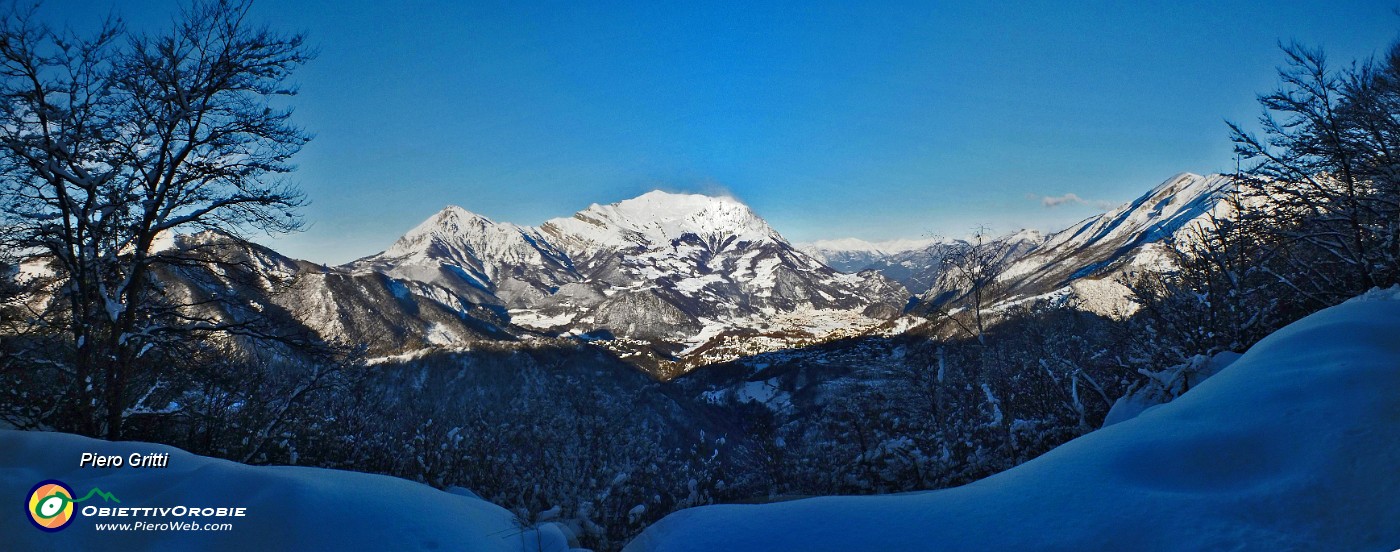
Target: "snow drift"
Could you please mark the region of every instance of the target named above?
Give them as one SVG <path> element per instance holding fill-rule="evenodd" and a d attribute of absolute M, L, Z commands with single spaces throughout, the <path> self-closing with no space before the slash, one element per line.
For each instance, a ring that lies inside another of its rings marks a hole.
<path fill-rule="evenodd" d="M 256 467 L 198 456 L 168 446 L 133 442 L 107 442 L 61 433 L 0 431 L 0 497 L 11 506 L 0 515 L 0 550 L 469 550 L 482 552 L 568 549 L 562 533 L 547 523 L 541 530 L 521 529 L 509 511 L 475 497 L 455 495 L 399 478 L 334 470 L 296 467 Z M 107 504 L 100 500 L 86 504 L 116 507 L 247 507 L 246 517 L 169 519 L 144 517 L 76 518 L 58 533 L 45 533 L 31 526 L 20 504 L 35 484 L 48 479 L 58 479 L 80 494 L 94 487 L 113 494 L 122 502 Z M 96 522 L 165 521 L 229 522 L 234 526 L 229 531 L 97 531 Z M 116 455 L 170 453 L 167 468 L 109 468 L 77 467 L 83 452 Z"/>
<path fill-rule="evenodd" d="M 686 510 L 667 516 L 632 542 L 627 551 L 790 550 L 1229 550 L 1392 550 L 1400 546 L 1400 400 L 1400 289 L 1392 287 L 1317 313 L 1272 334 L 1227 368 L 1174 401 L 1071 442 L 1015 469 L 959 488 L 930 492 L 868 497 L 826 497 L 763 505 L 721 505 Z"/>

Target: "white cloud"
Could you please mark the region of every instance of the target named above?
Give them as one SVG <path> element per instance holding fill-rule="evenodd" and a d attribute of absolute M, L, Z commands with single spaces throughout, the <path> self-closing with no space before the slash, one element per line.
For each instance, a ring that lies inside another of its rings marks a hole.
<path fill-rule="evenodd" d="M 1104 200 L 1091 200 L 1083 198 L 1074 193 L 1067 193 L 1060 196 L 1041 196 L 1033 194 L 1029 194 L 1029 199 L 1039 200 L 1042 206 L 1046 208 L 1055 208 L 1065 204 L 1085 205 L 1095 207 L 1101 209 L 1110 209 L 1116 206 L 1116 203 Z"/>

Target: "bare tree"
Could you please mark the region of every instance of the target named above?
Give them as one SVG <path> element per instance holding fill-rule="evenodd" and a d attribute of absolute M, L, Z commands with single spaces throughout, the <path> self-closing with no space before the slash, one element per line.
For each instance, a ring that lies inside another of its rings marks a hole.
<path fill-rule="evenodd" d="M 986 321 L 985 316 L 987 307 L 998 298 L 1003 289 L 1000 278 L 1005 269 L 1009 254 L 1009 245 L 1004 241 L 992 238 L 987 227 L 978 227 L 969 241 L 962 244 L 943 258 L 944 280 L 959 296 L 952 304 L 963 306 L 971 313 L 973 327 L 962 326 L 966 332 L 976 337 L 979 343 L 985 344 Z M 956 321 L 956 316 L 949 317 Z"/>
<path fill-rule="evenodd" d="M 1297 298 L 1290 302 L 1282 299 L 1293 294 L 1273 275 L 1284 271 L 1274 253 L 1280 246 L 1265 217 L 1240 215 L 1262 208 L 1239 191 L 1239 178 L 1235 184 L 1214 192 L 1218 207 L 1177 234 L 1166 239 L 1169 267 L 1121 274 L 1118 281 L 1129 290 L 1138 309 L 1133 318 L 1142 328 L 1132 338 L 1154 365 L 1178 365 L 1199 354 L 1211 355 L 1223 351 L 1241 351 L 1290 320 L 1288 312 L 1296 312 Z"/>
<path fill-rule="evenodd" d="M 283 35 L 248 22 L 249 3 L 237 0 L 198 0 L 181 12 L 167 31 L 159 34 L 133 34 L 111 19 L 91 37 L 56 30 L 36 20 L 36 9 L 12 8 L 0 18 L 0 187 L 4 194 L 3 223 L 14 228 L 20 250 L 52 259 L 65 282 L 52 322 L 61 325 L 71 352 L 63 373 L 76 431 L 116 438 L 121 435 L 123 407 L 132 399 L 128 383 L 150 349 L 189 335 L 237 331 L 239 323 L 191 315 L 187 305 L 173 305 L 152 280 L 159 268 L 193 261 L 183 251 L 159 247 L 158 241 L 178 231 L 214 230 L 235 235 L 248 231 L 284 232 L 298 229 L 302 194 L 282 177 L 293 169 L 288 160 L 310 139 L 278 102 L 296 91 L 285 83 L 293 71 L 311 57 L 301 35 Z"/>
<path fill-rule="evenodd" d="M 1241 186 L 1255 208 L 1244 211 L 1241 218 L 1261 219 L 1281 241 L 1268 260 L 1281 264 L 1274 276 L 1298 295 L 1322 306 L 1372 287 L 1396 283 L 1400 270 L 1400 136 L 1400 46 L 1394 47 L 1384 62 L 1366 61 L 1337 69 L 1330 65 L 1323 51 L 1293 44 L 1282 47 L 1288 63 L 1279 70 L 1281 88 L 1258 98 L 1264 111 L 1260 118 L 1263 139 L 1234 124 L 1230 125 L 1237 152 L 1254 162 Z"/>

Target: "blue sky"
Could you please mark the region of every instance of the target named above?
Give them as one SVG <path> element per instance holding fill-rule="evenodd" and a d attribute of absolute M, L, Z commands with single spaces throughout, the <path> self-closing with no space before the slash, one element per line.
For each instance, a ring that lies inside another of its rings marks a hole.
<path fill-rule="evenodd" d="M 1387 1 L 1265 2 L 396 2 L 342 0 L 261 2 L 254 14 L 281 28 L 306 31 L 321 56 L 298 73 L 297 121 L 317 136 L 299 157 L 297 179 L 310 198 L 306 232 L 262 241 L 294 257 L 335 264 L 380 251 L 401 234 L 449 203 L 504 221 L 528 224 L 657 189 L 731 194 L 746 202 L 791 240 L 959 236 L 981 224 L 1003 233 L 1026 227 L 1055 230 L 1102 210 L 1094 204 L 1126 201 L 1178 172 L 1230 171 L 1235 166 L 1223 119 L 1251 122 L 1257 114 L 1254 96 L 1274 86 L 1280 39 L 1324 46 L 1338 62 L 1379 52 L 1400 35 L 1400 18 Z M 126 1 L 111 4 L 137 27 L 169 18 L 174 1 Z M 48 3 L 77 22 L 96 19 L 92 0 Z M 1046 208 L 1040 198 L 1069 193 L 1087 200 Z"/>

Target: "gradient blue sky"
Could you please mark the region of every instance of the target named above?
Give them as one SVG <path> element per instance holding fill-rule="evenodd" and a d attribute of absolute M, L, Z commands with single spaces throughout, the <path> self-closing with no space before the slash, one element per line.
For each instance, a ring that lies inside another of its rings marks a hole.
<path fill-rule="evenodd" d="M 1388 1 L 1250 2 L 523 2 L 400 2 L 336 1 L 261 2 L 255 14 L 281 28 L 306 31 L 321 56 L 298 73 L 297 121 L 318 136 L 299 156 L 297 179 L 311 199 L 304 233 L 261 241 L 295 257 L 335 264 L 373 253 L 448 203 L 500 220 L 528 224 L 656 189 L 734 194 L 794 242 L 847 236 L 871 239 L 965 234 L 971 227 L 1057 229 L 1102 210 L 1092 203 L 1126 201 L 1178 172 L 1230 171 L 1235 165 L 1223 119 L 1251 122 L 1257 114 L 1255 95 L 1274 86 L 1279 40 L 1321 45 L 1339 62 L 1380 52 L 1399 35 L 1400 19 Z M 136 27 L 168 20 L 174 1 L 108 2 Z M 95 20 L 103 2 L 59 0 L 47 7 L 79 22 Z M 1046 208 L 1038 198 L 1068 193 L 1089 201 Z"/>

